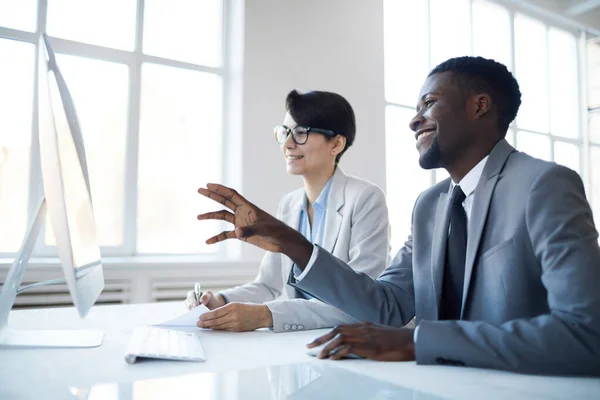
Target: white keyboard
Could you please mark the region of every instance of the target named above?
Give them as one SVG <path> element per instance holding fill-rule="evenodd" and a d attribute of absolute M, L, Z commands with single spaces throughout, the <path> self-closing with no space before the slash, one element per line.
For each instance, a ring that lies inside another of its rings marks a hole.
<path fill-rule="evenodd" d="M 125 361 L 130 364 L 134 363 L 137 357 L 165 359 L 172 360 L 197 361 L 204 361 L 204 352 L 199 337 L 194 333 L 147 326 L 135 328 L 130 339 L 125 356 Z"/>

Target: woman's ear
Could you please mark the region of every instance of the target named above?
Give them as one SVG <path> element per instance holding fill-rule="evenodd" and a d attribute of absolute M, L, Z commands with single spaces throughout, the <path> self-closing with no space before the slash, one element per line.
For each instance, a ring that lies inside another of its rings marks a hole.
<path fill-rule="evenodd" d="M 334 139 L 334 143 L 335 143 L 331 151 L 332 155 L 336 156 L 344 150 L 346 143 L 346 137 L 341 135 L 337 135 Z"/>

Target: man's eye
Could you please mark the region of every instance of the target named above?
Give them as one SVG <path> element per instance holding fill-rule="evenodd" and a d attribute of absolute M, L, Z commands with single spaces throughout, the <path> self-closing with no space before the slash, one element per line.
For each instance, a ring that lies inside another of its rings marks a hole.
<path fill-rule="evenodd" d="M 435 100 L 428 100 L 424 102 L 424 104 L 427 108 L 428 107 L 435 102 L 433 101 Z"/>

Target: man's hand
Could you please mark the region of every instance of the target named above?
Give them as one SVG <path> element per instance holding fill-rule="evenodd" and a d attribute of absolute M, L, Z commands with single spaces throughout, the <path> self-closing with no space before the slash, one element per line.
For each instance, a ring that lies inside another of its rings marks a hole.
<path fill-rule="evenodd" d="M 204 314 L 200 316 L 197 326 L 201 328 L 208 328 L 218 330 L 235 331 L 239 332 L 244 331 L 250 331 L 266 327 L 271 328 L 273 323 L 271 312 L 265 304 L 256 304 L 238 303 L 234 302 L 226 305 L 215 310 Z"/>
<path fill-rule="evenodd" d="M 413 338 L 414 330 L 409 328 L 394 328 L 365 322 L 358 324 L 338 326 L 328 333 L 317 338 L 306 346 L 312 348 L 330 341 L 321 351 L 317 358 L 330 358 L 336 360 L 340 359 L 349 354 L 354 354 L 374 360 L 385 361 L 415 361 L 415 350 Z"/>
<path fill-rule="evenodd" d="M 312 244 L 305 239 L 299 232 L 252 204 L 234 190 L 218 184 L 208 184 L 206 188 L 197 189 L 199 193 L 225 206 L 233 212 L 225 210 L 198 215 L 198 220 L 224 220 L 234 225 L 234 231 L 224 231 L 219 234 L 208 239 L 206 244 L 214 244 L 229 239 L 240 239 L 268 251 L 286 254 L 302 269 L 306 266 L 312 253 Z"/>

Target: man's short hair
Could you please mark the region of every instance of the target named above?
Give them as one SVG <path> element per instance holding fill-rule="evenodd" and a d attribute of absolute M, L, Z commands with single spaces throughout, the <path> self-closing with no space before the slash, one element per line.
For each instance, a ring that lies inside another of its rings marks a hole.
<path fill-rule="evenodd" d="M 466 56 L 460 57 L 452 58 L 436 66 L 429 74 L 429 76 L 437 73 L 448 72 L 454 72 L 454 77 L 462 88 L 472 92 L 485 92 L 489 94 L 498 111 L 498 126 L 504 132 L 506 132 L 510 124 L 515 118 L 521 103 L 521 94 L 518 83 L 506 66 L 494 60 L 481 57 L 475 57 Z"/>

